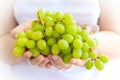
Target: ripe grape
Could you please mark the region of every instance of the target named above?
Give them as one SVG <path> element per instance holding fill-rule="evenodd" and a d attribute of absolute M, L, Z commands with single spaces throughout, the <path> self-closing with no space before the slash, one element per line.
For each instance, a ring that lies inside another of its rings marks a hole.
<path fill-rule="evenodd" d="M 40 39 L 37 43 L 37 47 L 41 50 L 44 50 L 46 47 L 47 46 L 46 41 L 41 39 L 41 41 Z"/>
<path fill-rule="evenodd" d="M 28 36 L 26 36 L 25 32 L 21 31 L 19 31 L 17 35 L 18 38 L 26 38 Z"/>
<path fill-rule="evenodd" d="M 27 38 L 19 38 L 16 42 L 17 46 L 21 47 L 25 47 L 28 40 Z"/>
<path fill-rule="evenodd" d="M 79 39 L 75 39 L 73 42 L 74 49 L 75 48 L 81 48 L 83 44 L 83 42 Z"/>
<path fill-rule="evenodd" d="M 32 39 L 36 41 L 43 38 L 43 35 L 41 31 L 35 31 L 37 32 L 34 32 L 30 35 L 32 35 Z"/>
<path fill-rule="evenodd" d="M 15 47 L 13 52 L 15 56 L 23 56 L 23 55 L 25 52 L 25 48 L 23 47 L 19 47 L 17 46 Z"/>
<path fill-rule="evenodd" d="M 60 52 L 60 50 L 57 44 L 54 44 L 51 49 L 52 54 L 59 54 Z"/>
<path fill-rule="evenodd" d="M 72 43 L 72 42 L 74 38 L 71 34 L 65 34 L 63 35 L 63 39 L 65 39 L 68 43 Z"/>
<path fill-rule="evenodd" d="M 73 53 L 72 54 L 73 58 L 79 59 L 82 55 L 82 50 L 78 48 L 79 49 L 74 48 L 76 49 L 73 49 Z"/>
<path fill-rule="evenodd" d="M 68 42 L 66 40 L 62 39 L 61 38 L 58 42 L 58 47 L 62 50 L 67 49 L 69 46 Z"/>
<path fill-rule="evenodd" d="M 29 40 L 28 42 L 27 40 L 26 47 L 29 48 L 34 48 L 36 44 L 37 43 L 33 40 Z"/>
<path fill-rule="evenodd" d="M 90 50 L 89 53 L 89 57 L 93 58 L 91 59 L 96 59 L 97 58 L 97 54 L 98 54 L 96 50 Z"/>
<path fill-rule="evenodd" d="M 107 63 L 109 60 L 108 56 L 104 55 L 100 55 L 102 56 L 99 56 L 99 58 L 103 63 Z"/>
<path fill-rule="evenodd" d="M 32 54 L 32 57 L 38 57 L 40 55 L 40 51 L 39 48 L 35 47 L 33 48 L 30 49 L 30 50 Z"/>
<path fill-rule="evenodd" d="M 99 70 L 103 70 L 103 62 L 101 60 L 97 59 L 95 62 L 95 67 Z"/>
<path fill-rule="evenodd" d="M 85 65 L 86 69 L 90 70 L 91 69 L 93 68 L 94 64 L 95 63 L 91 60 L 88 60 Z"/>

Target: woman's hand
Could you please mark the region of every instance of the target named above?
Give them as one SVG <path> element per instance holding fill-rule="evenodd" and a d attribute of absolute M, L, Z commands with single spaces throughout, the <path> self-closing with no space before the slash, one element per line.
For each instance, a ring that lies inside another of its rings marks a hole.
<path fill-rule="evenodd" d="M 22 57 L 21 56 L 22 61 L 29 60 L 30 60 L 31 64 L 36 65 L 40 67 L 44 67 L 49 68 L 52 66 L 48 58 L 43 56 L 44 55 L 39 55 L 38 57 L 34 58 L 32 58 L 32 53 L 30 51 L 26 51 Z M 12 38 L 17 39 L 17 33 L 20 31 L 25 31 L 32 28 L 31 25 L 31 20 L 30 22 L 26 22 L 22 24 L 17 26 L 16 28 L 11 31 L 11 34 Z"/>

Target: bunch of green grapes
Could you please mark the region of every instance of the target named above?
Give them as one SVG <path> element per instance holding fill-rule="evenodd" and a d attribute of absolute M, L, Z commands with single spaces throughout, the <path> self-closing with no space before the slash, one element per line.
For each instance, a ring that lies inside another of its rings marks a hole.
<path fill-rule="evenodd" d="M 93 69 L 91 68 L 95 65 L 98 70 L 102 70 L 103 68 L 103 63 L 109 62 L 108 61 L 108 57 L 104 55 L 99 56 L 97 55 L 97 51 L 92 48 L 98 45 L 98 43 L 97 39 L 93 38 L 90 38 L 89 34 L 90 33 L 86 30 L 81 29 L 81 27 L 77 25 L 71 14 L 67 13 L 63 14 L 62 12 L 57 12 L 53 13 L 49 11 L 47 12 L 43 11 L 45 10 L 40 9 L 37 13 L 37 17 L 38 19 L 31 22 L 32 28 L 32 29 L 27 30 L 24 32 L 22 31 L 18 32 L 18 38 L 15 43 L 16 47 L 14 49 L 14 55 L 16 56 L 20 56 L 24 55 L 25 51 L 28 50 L 32 52 L 32 57 L 34 57 L 34 58 L 40 55 L 41 54 L 45 56 L 49 54 L 59 55 L 63 60 L 65 63 L 69 63 L 71 58 L 86 60 L 86 64 L 85 65 L 87 69 Z"/>

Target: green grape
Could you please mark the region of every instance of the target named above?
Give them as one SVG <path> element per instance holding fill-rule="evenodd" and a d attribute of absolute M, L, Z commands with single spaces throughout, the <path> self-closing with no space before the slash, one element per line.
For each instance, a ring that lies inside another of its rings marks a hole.
<path fill-rule="evenodd" d="M 89 56 L 88 52 L 83 52 L 81 58 L 81 59 L 85 60 L 89 58 Z"/>
<path fill-rule="evenodd" d="M 57 44 L 53 44 L 55 45 L 52 45 L 51 50 L 52 54 L 59 54 L 60 52 L 60 50 Z"/>
<path fill-rule="evenodd" d="M 77 39 L 76 38 L 73 42 L 73 47 L 76 48 L 81 48 L 83 44 L 83 42 L 81 40 Z"/>
<path fill-rule="evenodd" d="M 75 25 L 71 25 L 67 27 L 66 26 L 66 31 L 68 34 L 75 35 L 77 32 L 77 27 Z"/>
<path fill-rule="evenodd" d="M 82 55 L 82 50 L 80 49 L 75 49 L 77 48 L 73 49 L 73 53 L 72 54 L 73 58 L 79 59 Z"/>
<path fill-rule="evenodd" d="M 67 41 L 63 39 L 60 39 L 58 42 L 58 46 L 61 50 L 66 49 L 70 46 L 69 45 Z"/>
<path fill-rule="evenodd" d="M 60 34 L 58 32 L 54 30 L 53 31 L 52 35 L 54 38 L 58 38 Z"/>
<path fill-rule="evenodd" d="M 25 48 L 23 47 L 17 47 L 19 46 L 15 47 L 13 52 L 15 56 L 23 56 L 25 52 Z"/>
<path fill-rule="evenodd" d="M 55 26 L 55 30 L 59 33 L 64 33 L 65 29 L 63 25 L 61 24 L 56 24 Z"/>
<path fill-rule="evenodd" d="M 16 42 L 17 46 L 21 47 L 25 47 L 28 40 L 27 38 L 19 38 L 19 40 L 18 38 Z"/>
<path fill-rule="evenodd" d="M 87 41 L 86 41 L 90 47 L 92 47 L 96 46 L 96 41 L 93 39 L 89 39 L 91 38 L 87 39 Z"/>
<path fill-rule="evenodd" d="M 95 67 L 99 70 L 103 70 L 103 62 L 101 60 L 97 59 L 95 62 Z"/>
<path fill-rule="evenodd" d="M 25 32 L 27 36 L 27 38 L 32 39 L 32 35 L 33 31 L 34 30 L 30 29 Z"/>
<path fill-rule="evenodd" d="M 89 57 L 93 58 L 91 59 L 96 59 L 97 58 L 97 54 L 98 54 L 96 50 L 90 50 L 89 53 Z"/>
<path fill-rule="evenodd" d="M 109 61 L 109 57 L 105 55 L 101 55 L 100 57 L 99 55 L 99 59 L 104 63 L 107 63 Z"/>
<path fill-rule="evenodd" d="M 29 48 L 34 48 L 36 44 L 37 43 L 33 40 L 29 40 L 28 42 L 27 40 L 26 47 Z"/>
<path fill-rule="evenodd" d="M 38 41 L 38 40 L 43 38 L 43 35 L 41 31 L 37 31 L 35 32 L 34 32 L 30 35 L 32 35 L 32 39 L 36 41 Z"/>
<path fill-rule="evenodd" d="M 50 47 L 51 46 L 57 42 L 55 38 L 49 37 L 51 38 L 47 39 L 47 43 Z"/>
<path fill-rule="evenodd" d="M 44 26 L 43 26 L 38 23 L 31 29 L 34 31 L 42 31 L 40 32 L 44 33 Z"/>
<path fill-rule="evenodd" d="M 82 30 L 80 26 L 77 25 L 77 33 L 80 34 Z"/>
<path fill-rule="evenodd" d="M 72 54 L 66 54 L 65 56 L 64 54 L 63 60 L 65 63 L 69 63 L 72 57 Z"/>
<path fill-rule="evenodd" d="M 46 37 L 47 36 L 49 37 L 52 36 L 53 28 L 51 27 L 47 27 L 45 30 Z"/>
<path fill-rule="evenodd" d="M 51 21 L 53 20 L 52 17 L 48 16 L 47 15 L 44 19 L 44 22 Z"/>
<path fill-rule="evenodd" d="M 56 12 L 55 15 L 55 19 L 57 20 L 61 20 L 63 17 L 63 13 L 61 12 Z"/>
<path fill-rule="evenodd" d="M 36 47 L 29 49 L 31 51 L 32 55 L 32 57 L 38 57 L 40 54 L 40 50 Z"/>
<path fill-rule="evenodd" d="M 76 34 L 75 36 L 74 34 L 74 39 L 78 39 L 82 40 L 82 38 L 80 34 Z"/>
<path fill-rule="evenodd" d="M 17 35 L 18 38 L 26 38 L 28 36 L 26 36 L 25 32 L 21 31 L 19 31 Z"/>
<path fill-rule="evenodd" d="M 81 35 L 83 40 L 86 41 L 89 37 L 89 32 L 86 30 L 82 30 L 80 34 Z"/>
<path fill-rule="evenodd" d="M 83 52 L 88 52 L 89 50 L 89 45 L 85 42 L 83 42 L 83 44 L 82 48 L 81 48 Z"/>
<path fill-rule="evenodd" d="M 46 41 L 44 40 L 40 40 L 37 42 L 37 46 L 40 50 L 44 50 L 47 46 Z"/>
<path fill-rule="evenodd" d="M 95 63 L 91 60 L 88 60 L 85 65 L 86 69 L 90 70 L 91 69 L 93 68 L 94 64 Z"/>
<path fill-rule="evenodd" d="M 71 14 L 67 13 L 63 15 L 63 17 L 64 19 L 73 20 L 73 16 Z"/>
<path fill-rule="evenodd" d="M 71 34 L 64 34 L 62 38 L 66 40 L 68 43 L 72 43 L 72 42 L 74 38 Z"/>
<path fill-rule="evenodd" d="M 70 45 L 67 49 L 61 50 L 61 53 L 66 54 L 70 54 L 71 53 L 71 49 Z"/>
<path fill-rule="evenodd" d="M 41 53 L 44 55 L 48 55 L 50 52 L 50 47 L 48 46 L 43 50 L 41 50 Z"/>
<path fill-rule="evenodd" d="M 51 11 L 47 11 L 45 14 L 45 16 L 52 16 L 53 13 Z"/>
<path fill-rule="evenodd" d="M 45 25 L 46 27 L 50 27 L 54 26 L 54 21 L 53 20 L 50 20 L 46 21 Z"/>

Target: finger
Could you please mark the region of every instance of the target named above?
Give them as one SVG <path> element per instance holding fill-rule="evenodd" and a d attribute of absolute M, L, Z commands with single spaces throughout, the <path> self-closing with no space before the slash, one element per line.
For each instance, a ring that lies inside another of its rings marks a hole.
<path fill-rule="evenodd" d="M 86 26 L 86 30 L 88 30 L 90 34 L 93 34 L 99 32 L 99 26 L 98 25 L 90 24 Z"/>
<path fill-rule="evenodd" d="M 46 58 L 39 64 L 37 65 L 40 67 L 45 67 L 46 65 L 49 61 L 49 60 L 50 59 Z"/>
<path fill-rule="evenodd" d="M 70 62 L 70 63 L 75 65 L 78 66 L 83 67 L 85 65 L 85 61 L 84 61 L 80 59 L 76 59 L 72 58 Z"/>
<path fill-rule="evenodd" d="M 54 61 L 57 66 L 58 64 L 59 69 L 64 69 L 62 68 L 67 69 L 71 67 L 71 65 L 69 64 L 65 64 L 61 57 L 57 55 L 52 55 L 52 57 L 53 63 Z"/>
<path fill-rule="evenodd" d="M 61 67 L 55 63 L 53 59 L 52 60 L 52 55 L 50 54 L 49 53 L 48 57 L 50 61 L 50 63 L 58 69 L 61 69 Z"/>
<path fill-rule="evenodd" d="M 27 58 L 31 58 L 32 56 L 32 55 L 31 51 L 26 51 L 23 56 L 23 57 Z"/>
<path fill-rule="evenodd" d="M 31 64 L 33 65 L 37 65 L 44 61 L 44 59 L 45 59 L 43 55 L 41 55 L 36 58 L 30 59 Z"/>
<path fill-rule="evenodd" d="M 49 61 L 47 65 L 46 63 L 46 68 L 50 69 L 52 66 L 52 65 Z"/>
<path fill-rule="evenodd" d="M 29 29 L 31 29 L 31 20 L 30 22 L 26 22 L 18 26 L 10 32 L 11 37 L 15 39 L 16 39 L 17 35 L 18 32 L 21 31 L 25 31 Z"/>

